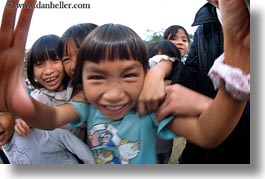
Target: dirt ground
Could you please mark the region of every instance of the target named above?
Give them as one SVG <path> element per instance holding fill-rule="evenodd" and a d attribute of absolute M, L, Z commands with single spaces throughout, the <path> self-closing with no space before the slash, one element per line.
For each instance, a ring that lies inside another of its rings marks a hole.
<path fill-rule="evenodd" d="M 186 144 L 186 140 L 182 137 L 181 137 L 174 139 L 173 149 L 172 154 L 170 159 L 169 164 L 178 164 L 177 158 L 178 160 L 178 158 L 181 154 Z"/>

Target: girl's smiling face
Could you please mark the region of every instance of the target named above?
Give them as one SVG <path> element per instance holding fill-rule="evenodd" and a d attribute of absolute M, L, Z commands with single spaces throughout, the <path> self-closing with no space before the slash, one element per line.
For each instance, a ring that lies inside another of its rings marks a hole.
<path fill-rule="evenodd" d="M 50 59 L 44 60 L 35 64 L 33 68 L 35 77 L 41 85 L 45 88 L 49 90 L 55 91 L 62 90 L 63 88 L 63 84 L 62 82 L 65 74 L 63 66 L 61 59 L 57 58 L 59 59 Z"/>
<path fill-rule="evenodd" d="M 88 61 L 84 62 L 82 77 L 83 85 L 83 89 L 86 97 L 92 105 L 99 109 L 104 116 L 112 120 L 118 120 L 122 118 L 127 114 L 129 110 L 135 107 L 137 100 L 142 88 L 144 81 L 145 73 L 142 65 L 140 62 L 133 60 L 121 60 L 117 59 L 113 61 L 106 60 L 99 63 L 96 63 Z"/>
<path fill-rule="evenodd" d="M 78 52 L 79 49 L 76 46 L 73 40 L 71 38 L 71 41 L 70 39 L 66 45 L 65 44 L 64 51 L 62 59 L 63 64 L 66 74 L 71 78 L 72 78 L 74 73 L 76 62 L 76 56 Z"/>

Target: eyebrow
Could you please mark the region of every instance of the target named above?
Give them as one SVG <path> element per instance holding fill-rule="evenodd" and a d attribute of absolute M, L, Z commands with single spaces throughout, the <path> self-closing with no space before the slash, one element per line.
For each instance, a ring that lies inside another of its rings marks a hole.
<path fill-rule="evenodd" d="M 105 70 L 99 69 L 96 67 L 97 68 L 91 67 L 93 68 L 88 68 L 84 71 L 88 72 L 92 72 L 96 73 L 107 74 L 107 72 Z M 133 64 L 123 69 L 122 73 L 124 73 L 128 71 L 132 70 L 136 68 L 141 68 L 141 64 L 136 63 L 134 64 Z"/>
<path fill-rule="evenodd" d="M 125 68 L 122 72 L 122 73 L 132 70 L 136 68 L 141 68 L 141 65 L 137 63 L 134 64 L 129 66 Z"/>

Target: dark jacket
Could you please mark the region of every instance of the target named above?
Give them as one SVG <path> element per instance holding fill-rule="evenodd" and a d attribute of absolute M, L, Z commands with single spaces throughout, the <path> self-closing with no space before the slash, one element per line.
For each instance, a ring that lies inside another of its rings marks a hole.
<path fill-rule="evenodd" d="M 200 8 L 195 17 L 194 23 L 191 25 L 198 27 L 194 35 L 194 37 L 185 65 L 181 63 L 173 64 L 175 65 L 172 77 L 173 83 L 179 83 L 212 98 L 216 96 L 217 92 L 213 87 L 211 80 L 208 76 L 208 72 L 213 64 L 216 58 L 220 56 L 223 52 L 223 36 L 222 27 L 217 17 L 216 11 L 215 7 L 208 3 Z M 250 163 L 250 104 L 248 103 L 238 125 L 231 134 L 221 145 L 214 149 L 208 150 L 195 145 L 187 141 L 186 146 L 181 156 L 180 163 Z"/>

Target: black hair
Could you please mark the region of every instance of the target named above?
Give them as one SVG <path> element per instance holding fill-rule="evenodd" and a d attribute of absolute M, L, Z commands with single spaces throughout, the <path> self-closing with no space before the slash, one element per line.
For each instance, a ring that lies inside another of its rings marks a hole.
<path fill-rule="evenodd" d="M 74 43 L 76 47 L 77 48 L 79 49 L 82 42 L 89 33 L 97 27 L 99 26 L 93 23 L 79 23 L 81 24 L 77 24 L 70 27 L 65 31 L 61 37 L 61 41 L 59 47 L 62 54 L 60 54 L 60 57 L 64 56 L 63 55 L 63 51 L 65 46 L 67 47 L 64 49 L 68 50 L 67 46 L 67 42 L 68 44 L 69 40 L 73 40 Z"/>
<path fill-rule="evenodd" d="M 186 35 L 188 40 L 189 45 L 190 43 L 189 35 L 185 28 L 179 25 L 173 25 L 169 27 L 165 30 L 165 31 L 163 35 L 163 38 L 168 40 L 172 40 L 176 37 L 175 36 L 179 29 L 182 29 Z"/>
<path fill-rule="evenodd" d="M 78 85 L 82 83 L 82 77 L 83 65 L 85 61 L 90 61 L 95 63 L 99 63 L 103 61 L 108 60 L 113 61 L 118 59 L 121 60 L 135 60 L 140 62 L 143 66 L 145 73 L 148 69 L 148 55 L 147 48 L 145 44 L 141 38 L 130 28 L 126 26 L 118 24 L 113 24 L 105 24 L 96 28 L 88 35 L 82 43 L 77 56 L 77 61 L 75 70 L 74 74 L 74 78 L 73 83 L 75 89 Z"/>
<path fill-rule="evenodd" d="M 34 68 L 34 64 L 50 59 L 52 60 L 56 60 L 60 59 L 59 53 L 60 54 L 61 53 L 59 49 L 60 39 L 57 35 L 49 34 L 50 35 L 45 35 L 36 40 L 31 48 L 28 53 L 27 62 L 27 77 L 30 82 L 31 85 L 35 88 L 42 88 L 43 86 L 36 81 L 35 82 Z M 69 79 L 68 78 L 66 74 L 65 77 L 63 81 L 65 87 Z"/>
<path fill-rule="evenodd" d="M 175 57 L 173 58 L 179 59 L 181 58 L 181 54 L 179 50 L 174 43 L 173 43 L 169 40 L 162 39 L 164 40 L 155 41 L 157 42 L 152 42 L 152 43 L 148 45 L 149 58 L 153 57 L 154 56 L 159 54 L 164 55 L 166 55 L 170 57 Z"/>

